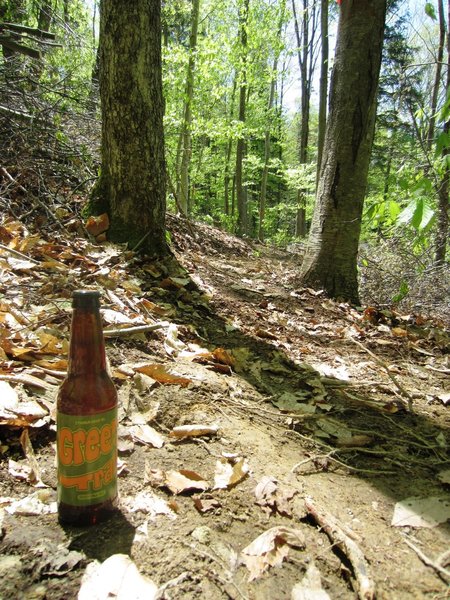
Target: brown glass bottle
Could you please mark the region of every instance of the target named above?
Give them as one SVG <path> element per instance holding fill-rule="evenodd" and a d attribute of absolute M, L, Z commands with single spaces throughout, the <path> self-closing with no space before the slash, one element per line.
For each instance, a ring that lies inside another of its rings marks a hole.
<path fill-rule="evenodd" d="M 99 309 L 99 292 L 80 290 L 73 293 L 73 310 L 69 350 L 68 373 L 60 388 L 57 400 L 58 513 L 60 523 L 84 525 L 94 524 L 107 518 L 117 507 L 117 394 L 113 383 L 107 372 L 105 348 Z"/>

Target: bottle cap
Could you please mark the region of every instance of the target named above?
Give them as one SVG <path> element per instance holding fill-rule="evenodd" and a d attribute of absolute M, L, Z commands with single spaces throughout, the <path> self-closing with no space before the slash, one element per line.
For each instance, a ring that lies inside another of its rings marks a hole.
<path fill-rule="evenodd" d="M 100 305 L 100 292 L 93 290 L 77 290 L 73 292 L 72 305 L 73 308 L 90 309 L 98 309 Z"/>

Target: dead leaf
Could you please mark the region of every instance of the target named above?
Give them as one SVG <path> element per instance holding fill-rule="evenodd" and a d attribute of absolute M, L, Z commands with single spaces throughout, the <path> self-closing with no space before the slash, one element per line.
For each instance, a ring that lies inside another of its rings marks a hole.
<path fill-rule="evenodd" d="M 154 518 L 158 515 L 165 515 L 173 519 L 177 518 L 174 512 L 169 506 L 167 502 L 156 494 L 151 490 L 144 490 L 135 495 L 121 499 L 121 504 L 130 512 L 141 512 L 146 514 L 150 514 L 151 518 Z"/>
<path fill-rule="evenodd" d="M 202 514 L 215 511 L 222 507 L 221 503 L 217 499 L 213 498 L 197 497 L 193 497 L 194 507 Z"/>
<path fill-rule="evenodd" d="M 422 528 L 432 528 L 450 519 L 450 501 L 448 497 L 443 497 L 436 496 L 432 497 L 410 497 L 396 503 L 392 520 L 391 525 L 397 527 L 405 527 L 403 526 Z"/>
<path fill-rule="evenodd" d="M 164 343 L 164 347 L 166 351 L 169 356 L 177 356 L 181 352 L 187 348 L 187 345 L 179 339 L 178 340 L 179 330 L 176 324 L 171 323 L 167 328 L 166 335 Z"/>
<path fill-rule="evenodd" d="M 165 441 L 164 439 L 155 429 L 148 425 L 144 424 L 138 424 L 130 426 L 129 431 L 130 434 L 134 440 L 142 443 L 150 445 L 156 448 L 160 448 L 164 445 Z"/>
<path fill-rule="evenodd" d="M 5 509 L 10 514 L 18 514 L 26 516 L 49 514 L 53 514 L 57 513 L 56 493 L 52 490 L 47 488 L 38 490 L 32 494 L 22 499 L 11 502 Z"/>
<path fill-rule="evenodd" d="M 149 364 L 145 365 L 134 368 L 137 371 L 143 373 L 151 377 L 155 380 L 164 385 L 179 385 L 182 387 L 187 387 L 193 381 L 187 378 L 174 375 L 168 372 L 164 366 L 160 364 Z"/>
<path fill-rule="evenodd" d="M 450 403 L 450 393 L 444 393 L 437 396 L 437 398 L 446 406 L 448 406 Z"/>
<path fill-rule="evenodd" d="M 398 327 L 393 327 L 391 330 L 393 336 L 396 337 L 400 337 L 402 338 L 407 337 L 408 333 L 405 329 Z"/>
<path fill-rule="evenodd" d="M 212 353 L 213 356 L 215 360 L 222 364 L 227 365 L 233 368 L 235 364 L 235 360 L 232 355 L 223 348 L 220 348 L 220 347 L 215 349 Z"/>
<path fill-rule="evenodd" d="M 37 459 L 36 459 L 29 435 L 28 428 L 24 428 L 20 437 L 20 442 L 25 455 L 31 468 L 30 473 L 29 481 L 36 487 L 49 487 L 42 481 L 41 477 L 40 468 Z"/>
<path fill-rule="evenodd" d="M 234 459 L 230 458 L 221 458 L 216 462 L 216 466 L 214 480 L 214 489 L 224 489 L 232 487 L 244 479 L 248 475 L 249 467 L 247 460 L 243 458 Z"/>
<path fill-rule="evenodd" d="M 189 437 L 196 437 L 206 435 L 212 435 L 217 434 L 219 428 L 215 425 L 208 426 L 202 425 L 185 425 L 179 426 L 173 428 L 169 435 L 171 437 L 179 439 L 183 439 Z"/>
<path fill-rule="evenodd" d="M 96 561 L 89 563 L 83 576 L 81 587 L 77 595 L 78 600 L 105 600 L 109 599 L 124 600 L 131 598 L 150 600 L 156 600 L 158 593 L 158 586 L 152 581 L 141 574 L 129 556 L 122 554 L 114 554 L 100 564 Z"/>
<path fill-rule="evenodd" d="M 250 573 L 248 580 L 250 582 L 264 574 L 271 567 L 276 566 L 280 566 L 288 554 L 291 547 L 303 549 L 305 546 L 304 536 L 300 530 L 280 526 L 269 529 L 259 536 L 241 552 L 241 558 Z"/>
<path fill-rule="evenodd" d="M 260 480 L 255 489 L 256 503 L 262 507 L 266 512 L 271 513 L 277 512 L 282 515 L 290 517 L 292 516 L 292 509 L 290 502 L 294 496 L 298 493 L 298 490 L 290 486 L 279 484 L 277 480 L 274 477 L 266 476 Z"/>
<path fill-rule="evenodd" d="M 316 566 L 314 562 L 311 562 L 308 567 L 306 573 L 301 582 L 296 584 L 292 590 L 291 595 L 291 600 L 331 600 L 329 595 L 323 590 L 321 580 L 321 575 L 319 570 Z"/>
<path fill-rule="evenodd" d="M 177 495 L 188 491 L 197 490 L 206 491 L 209 487 L 209 483 L 205 480 L 197 473 L 193 471 L 184 469 L 178 471 L 170 470 L 165 473 L 165 484 L 171 492 Z"/>
<path fill-rule="evenodd" d="M 29 481 L 32 476 L 31 472 L 31 468 L 29 464 L 25 461 L 20 462 L 10 459 L 9 458 L 8 465 L 8 471 L 10 475 L 20 480 Z"/>
<path fill-rule="evenodd" d="M 110 223 L 109 224 L 109 218 L 106 212 L 98 216 L 90 216 L 87 220 L 85 226 L 89 234 L 95 237 L 108 230 Z"/>

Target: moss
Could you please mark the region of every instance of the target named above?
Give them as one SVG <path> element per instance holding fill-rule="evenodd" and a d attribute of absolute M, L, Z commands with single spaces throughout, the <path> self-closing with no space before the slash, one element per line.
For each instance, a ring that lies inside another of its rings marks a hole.
<path fill-rule="evenodd" d="M 106 191 L 106 186 L 102 177 L 99 177 L 91 192 L 90 196 L 87 202 L 84 206 L 81 213 L 84 218 L 91 216 L 96 216 L 105 213 L 110 214 L 110 209 Z"/>

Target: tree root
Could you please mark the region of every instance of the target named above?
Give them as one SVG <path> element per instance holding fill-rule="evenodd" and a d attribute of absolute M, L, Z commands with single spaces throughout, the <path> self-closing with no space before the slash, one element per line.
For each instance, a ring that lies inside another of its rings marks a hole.
<path fill-rule="evenodd" d="M 329 537 L 331 541 L 345 553 L 352 566 L 358 590 L 358 598 L 361 600 L 374 600 L 375 596 L 375 582 L 370 578 L 368 564 L 361 550 L 354 540 L 350 538 L 349 534 L 344 533 L 343 528 L 337 521 L 334 516 L 322 509 L 317 508 L 314 502 L 311 498 L 305 498 L 305 505 L 308 512 Z"/>

